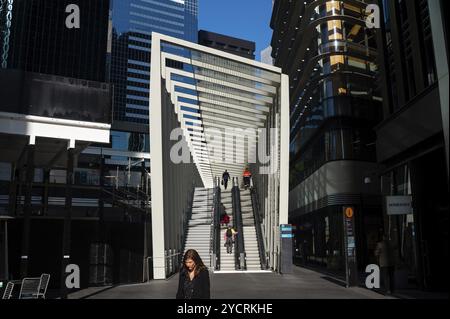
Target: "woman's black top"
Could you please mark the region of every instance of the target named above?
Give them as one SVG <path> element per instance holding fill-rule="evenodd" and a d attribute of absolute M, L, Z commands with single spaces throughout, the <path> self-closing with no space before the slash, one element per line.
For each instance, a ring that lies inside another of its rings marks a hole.
<path fill-rule="evenodd" d="M 176 297 L 178 299 L 210 299 L 210 286 L 209 273 L 207 269 L 202 270 L 191 282 L 188 271 L 184 267 L 180 272 L 178 289 Z"/>

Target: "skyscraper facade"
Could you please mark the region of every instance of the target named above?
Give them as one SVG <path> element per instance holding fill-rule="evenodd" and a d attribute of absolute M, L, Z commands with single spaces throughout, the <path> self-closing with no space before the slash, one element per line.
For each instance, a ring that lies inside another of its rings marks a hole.
<path fill-rule="evenodd" d="M 197 0 L 112 0 L 110 17 L 112 22 L 112 48 L 111 71 L 111 81 L 114 85 L 114 127 L 123 133 L 113 133 L 113 149 L 116 140 L 123 140 L 123 135 L 129 135 L 129 132 L 136 132 L 146 135 L 143 139 L 148 140 L 150 66 L 151 44 L 151 32 L 158 32 L 193 42 L 197 42 L 198 26 L 197 18 L 198 14 L 198 5 Z M 138 151 L 149 151 L 145 146 L 148 141 L 141 144 L 145 148 Z"/>
<path fill-rule="evenodd" d="M 221 34 L 216 33 L 204 30 L 200 30 L 198 34 L 198 43 L 201 45 L 217 49 L 226 52 L 241 56 L 245 58 L 251 59 L 255 60 L 255 51 L 256 45 L 254 42 Z"/>
<path fill-rule="evenodd" d="M 275 65 L 282 68 L 290 77 L 291 136 L 290 159 L 290 202 L 289 207 L 290 221 L 297 225 L 296 243 L 298 251 L 303 253 L 302 260 L 342 272 L 345 268 L 345 251 L 342 213 L 345 206 L 352 206 L 356 211 L 358 228 L 355 239 L 358 261 L 362 267 L 374 259 L 371 250 L 377 239 L 378 227 L 381 223 L 380 204 L 377 187 L 373 184 L 368 184 L 365 178 L 377 170 L 375 143 L 376 137 L 374 126 L 380 121 L 381 95 L 377 80 L 378 69 L 376 35 L 376 30 L 366 28 L 366 1 L 356 3 L 352 1 L 289 1 L 277 0 L 274 4 L 271 26 L 274 31 L 271 45 Z"/>

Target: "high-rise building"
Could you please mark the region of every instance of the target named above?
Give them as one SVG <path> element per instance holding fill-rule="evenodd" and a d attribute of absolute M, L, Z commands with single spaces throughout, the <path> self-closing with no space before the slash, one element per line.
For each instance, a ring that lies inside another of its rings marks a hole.
<path fill-rule="evenodd" d="M 448 144 L 449 103 L 448 94 L 448 40 L 446 35 L 448 22 L 444 9 L 449 6 L 447 1 L 431 0 L 415 0 L 411 1 L 382 1 L 383 17 L 382 31 L 380 38 L 380 54 L 383 59 L 382 67 L 383 97 L 383 121 L 377 128 L 377 158 L 384 168 L 380 173 L 382 195 L 393 197 L 394 204 L 411 202 L 413 206 L 393 215 L 391 211 L 384 212 L 385 230 L 395 248 L 395 263 L 399 288 L 416 287 L 428 290 L 437 290 L 448 291 L 449 239 L 448 235 L 449 207 L 448 193 L 449 189 L 448 160 L 449 153 Z"/>
<path fill-rule="evenodd" d="M 144 134 L 141 138 L 145 140 L 141 149 L 137 149 L 129 146 L 129 150 L 149 152 L 148 143 L 150 65 L 151 43 L 151 32 L 158 32 L 193 42 L 197 42 L 198 23 L 197 19 L 198 13 L 198 5 L 197 0 L 140 0 L 136 1 L 126 0 L 111 0 L 112 41 L 111 81 L 114 85 L 114 116 L 113 128 L 117 130 L 113 135 L 113 148 L 122 141 L 132 132 Z"/>
<path fill-rule="evenodd" d="M 356 237 L 352 237 L 356 246 L 356 257 L 360 270 L 375 260 L 372 251 L 376 243 L 381 222 L 381 204 L 378 186 L 373 183 L 369 184 L 367 178 L 378 170 L 375 145 L 376 137 L 374 127 L 379 122 L 382 102 L 380 89 L 377 80 L 378 68 L 376 35 L 378 31 L 366 27 L 365 1 L 293 1 L 275 0 L 271 24 L 273 31 L 272 43 L 274 63 L 290 76 L 291 137 L 290 154 L 290 199 L 289 210 L 290 222 L 296 225 L 296 248 L 304 261 L 344 274 L 346 250 L 344 239 L 343 211 L 346 206 L 354 209 L 356 221 Z"/>
<path fill-rule="evenodd" d="M 217 49 L 226 52 L 241 56 L 245 58 L 255 59 L 255 52 L 256 44 L 253 42 L 225 35 L 203 30 L 198 31 L 198 43 L 201 45 Z"/>

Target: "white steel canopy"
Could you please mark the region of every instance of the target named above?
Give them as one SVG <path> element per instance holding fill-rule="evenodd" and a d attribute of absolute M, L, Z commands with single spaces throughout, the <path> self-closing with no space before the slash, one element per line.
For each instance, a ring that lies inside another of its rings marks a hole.
<path fill-rule="evenodd" d="M 169 94 L 184 135 L 205 187 L 213 187 L 215 176 L 221 176 L 226 168 L 232 176 L 240 176 L 250 159 L 256 159 L 259 134 L 260 129 L 271 127 L 267 125 L 267 116 L 276 102 L 281 84 L 281 70 L 275 67 L 163 35 L 153 34 L 153 43 L 160 43 L 158 48 L 152 47 L 152 55 L 160 51 L 160 76 L 164 80 L 166 90 Z M 156 35 L 160 38 L 159 42 L 154 42 Z"/>
<path fill-rule="evenodd" d="M 277 269 L 277 262 L 280 249 L 278 231 L 279 225 L 288 223 L 289 139 L 289 78 L 278 68 L 231 54 L 157 33 L 152 33 L 150 104 L 150 129 L 153 258 L 154 279 L 164 279 L 168 273 L 169 257 L 180 250 L 186 219 L 186 208 L 194 190 L 202 184 L 206 188 L 214 188 L 216 177 L 220 177 L 226 169 L 232 177 L 240 177 L 246 165 L 250 164 L 259 192 L 267 252 L 271 255 L 270 264 L 273 269 Z M 189 159 L 182 155 L 182 161 L 174 160 L 180 149 Z"/>

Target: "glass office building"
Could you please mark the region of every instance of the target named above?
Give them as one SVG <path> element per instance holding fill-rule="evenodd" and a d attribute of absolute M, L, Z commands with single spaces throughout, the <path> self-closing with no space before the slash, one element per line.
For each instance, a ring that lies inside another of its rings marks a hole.
<path fill-rule="evenodd" d="M 271 25 L 274 31 L 272 41 L 274 63 L 290 76 L 291 137 L 290 154 L 290 195 L 289 212 L 290 222 L 297 225 L 296 248 L 303 261 L 342 273 L 344 269 L 342 211 L 344 206 L 355 207 L 358 225 L 356 242 L 358 261 L 361 267 L 370 263 L 378 229 L 381 223 L 379 194 L 374 184 L 365 184 L 365 178 L 377 170 L 374 126 L 379 122 L 382 102 L 377 76 L 379 72 L 376 39 L 376 29 L 367 29 L 365 7 L 370 2 L 336 1 L 275 1 Z"/>
<path fill-rule="evenodd" d="M 193 42 L 197 42 L 197 12 L 198 4 L 197 0 L 112 0 L 111 11 L 111 16 L 113 31 L 112 42 L 111 80 L 114 85 L 114 127 L 124 131 L 130 130 L 130 123 L 133 123 L 133 131 L 146 134 L 148 130 L 150 70 L 151 38 L 151 32 L 158 32 Z M 113 136 L 113 149 L 115 140 L 123 140 L 122 133 L 116 132 Z M 148 151 L 148 149 L 138 151 Z"/>

